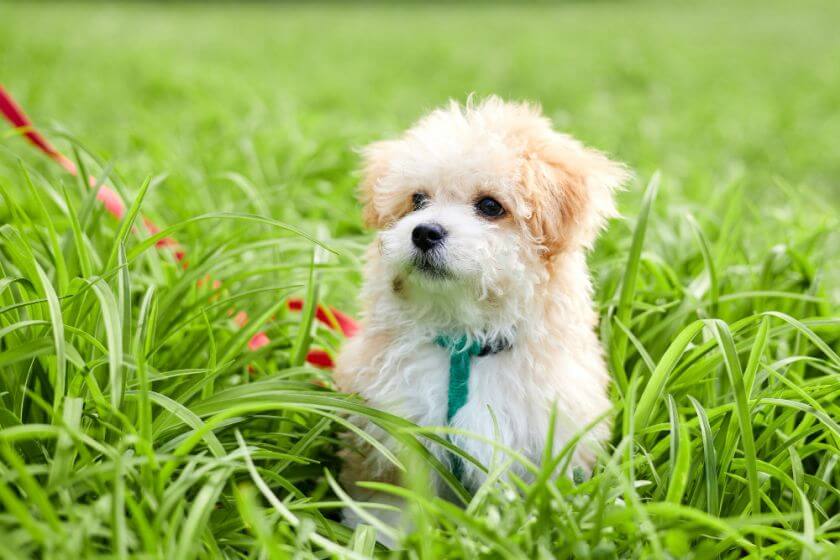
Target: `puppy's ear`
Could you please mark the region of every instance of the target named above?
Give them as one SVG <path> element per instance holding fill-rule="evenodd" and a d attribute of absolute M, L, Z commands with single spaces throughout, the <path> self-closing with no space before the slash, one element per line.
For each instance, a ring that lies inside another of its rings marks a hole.
<path fill-rule="evenodd" d="M 380 181 L 389 171 L 389 163 L 391 159 L 391 155 L 396 145 L 396 141 L 378 141 L 368 145 L 361 150 L 362 159 L 361 174 L 361 180 L 359 190 L 359 197 L 363 207 L 362 215 L 365 226 L 371 228 L 380 228 L 384 225 L 385 217 L 379 203 L 377 193 Z"/>
<path fill-rule="evenodd" d="M 528 150 L 523 171 L 523 181 L 529 200 L 532 212 L 528 225 L 534 238 L 544 246 L 549 255 L 564 251 L 591 248 L 598 234 L 608 219 L 617 216 L 613 193 L 629 179 L 630 174 L 624 165 L 612 161 L 600 152 L 585 147 L 578 141 L 566 135 L 552 132 Z"/>

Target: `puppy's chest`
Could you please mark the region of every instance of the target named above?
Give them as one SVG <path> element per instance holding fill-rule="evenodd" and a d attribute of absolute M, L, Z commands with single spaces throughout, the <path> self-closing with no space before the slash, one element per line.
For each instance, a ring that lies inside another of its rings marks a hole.
<path fill-rule="evenodd" d="M 388 375 L 392 381 L 375 400 L 394 413 L 407 418 L 420 425 L 435 426 L 449 425 L 481 433 L 492 433 L 494 419 L 503 421 L 512 416 L 531 416 L 541 399 L 539 394 L 528 395 L 530 391 L 525 374 L 512 351 L 504 351 L 494 354 L 472 357 L 469 361 L 466 398 L 452 419 L 448 419 L 449 402 L 458 389 L 450 385 L 450 354 L 448 350 L 430 344 L 421 346 L 400 360 L 400 372 Z"/>

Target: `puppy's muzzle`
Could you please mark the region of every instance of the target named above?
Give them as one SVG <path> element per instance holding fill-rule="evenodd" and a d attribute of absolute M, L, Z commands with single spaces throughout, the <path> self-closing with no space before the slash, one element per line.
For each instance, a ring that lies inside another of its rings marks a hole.
<path fill-rule="evenodd" d="M 443 244 L 448 232 L 439 224 L 435 223 L 425 223 L 416 226 L 412 232 L 412 242 L 421 252 L 426 253 Z"/>

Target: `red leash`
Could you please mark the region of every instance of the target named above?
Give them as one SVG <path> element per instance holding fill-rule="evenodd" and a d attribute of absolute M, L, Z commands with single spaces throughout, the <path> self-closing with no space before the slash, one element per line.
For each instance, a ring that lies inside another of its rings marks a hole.
<path fill-rule="evenodd" d="M 73 176 L 78 176 L 78 170 L 75 164 L 51 145 L 37 130 L 21 108 L 2 85 L 0 85 L 0 113 L 34 146 L 53 160 Z M 317 304 L 316 318 L 330 329 L 339 331 L 348 338 L 358 331 L 358 325 L 352 318 L 332 307 L 328 311 L 323 305 Z M 119 220 L 124 217 L 126 206 L 118 193 L 105 184 L 101 185 L 96 197 L 110 214 Z M 332 368 L 334 363 L 329 353 L 321 349 L 310 349 L 305 360 L 312 365 L 323 368 Z M 255 351 L 271 342 L 264 331 L 259 331 L 248 341 L 248 349 Z M 302 311 L 303 301 L 299 299 L 290 299 L 287 304 L 290 311 Z M 160 228 L 147 218 L 143 216 L 143 222 L 148 231 L 153 235 L 159 232 Z M 156 242 L 156 247 L 179 246 L 174 239 L 167 237 Z M 234 320 L 240 328 L 248 322 L 248 315 L 241 311 L 236 314 Z M 174 254 L 178 261 L 183 261 L 185 253 L 178 249 Z M 96 186 L 96 178 L 90 176 L 87 183 L 92 187 Z"/>

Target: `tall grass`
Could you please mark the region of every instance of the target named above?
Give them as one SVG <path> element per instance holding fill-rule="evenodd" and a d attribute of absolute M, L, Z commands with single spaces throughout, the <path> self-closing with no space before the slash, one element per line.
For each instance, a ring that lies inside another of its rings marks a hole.
<path fill-rule="evenodd" d="M 8 536 L 0 544 L 8 557 L 145 554 L 156 557 L 321 555 L 364 556 L 375 550 L 371 528 L 352 533 L 336 522 L 335 509 L 348 498 L 335 484 L 337 431 L 349 428 L 342 413 L 367 414 L 409 443 L 424 434 L 330 389 L 329 376 L 301 365 L 306 350 L 314 341 L 332 349 L 340 343 L 328 329 L 318 328 L 310 313 L 290 316 L 283 301 L 293 292 L 316 296 L 320 269 L 341 263 L 342 243 L 303 238 L 281 223 L 246 215 L 209 215 L 201 224 L 260 224 L 228 244 L 189 256 L 186 267 L 152 241 L 184 226 L 178 223 L 156 237 L 146 237 L 136 221 L 149 180 L 141 185 L 120 224 L 92 203 L 94 192 L 80 184 L 58 185 L 21 165 L 18 180 L 1 191 L 12 218 L 0 228 L 0 379 L 2 383 L 0 445 L 3 461 L 0 523 Z M 770 253 L 751 270 L 739 271 L 726 254 L 713 258 L 714 243 L 692 219 L 663 247 L 681 252 L 677 259 L 644 250 L 648 228 L 663 229 L 649 216 L 659 178 L 650 181 L 629 250 L 604 266 L 603 333 L 619 381 L 613 387 L 618 421 L 612 449 L 587 481 L 551 476 L 569 457 L 569 449 L 548 450 L 542 466 L 529 465 L 537 482 L 506 481 L 492 464 L 487 485 L 457 506 L 430 495 L 421 487 L 379 487 L 409 500 L 416 527 L 378 527 L 421 556 L 472 557 L 478 553 L 530 558 L 543 554 L 607 557 L 623 554 L 738 557 L 744 554 L 825 558 L 840 535 L 840 496 L 837 464 L 840 439 L 840 358 L 835 352 L 840 326 L 813 273 L 818 264 L 796 247 Z M 258 301 L 252 320 L 241 330 L 231 317 L 233 307 Z M 394 460 L 414 476 L 431 457 L 410 454 Z M 248 351 L 247 342 L 256 329 L 265 329 L 273 342 L 257 351 Z M 265 267 L 276 270 L 271 282 L 261 275 Z M 221 283 L 203 282 L 212 273 Z"/>
<path fill-rule="evenodd" d="M 59 127 L 50 129 L 85 171 L 112 185 L 129 204 L 121 222 L 104 212 L 91 188 L 36 159 L 14 132 L 0 139 L 0 556 L 11 558 L 321 558 L 325 557 L 504 558 L 825 558 L 840 557 L 840 321 L 837 286 L 836 132 L 838 123 L 825 115 L 840 86 L 828 19 L 791 8 L 783 19 L 746 6 L 755 24 L 746 28 L 712 7 L 689 18 L 661 6 L 652 14 L 595 5 L 546 12 L 498 8 L 481 15 L 462 7 L 440 22 L 436 11 L 416 8 L 408 24 L 386 9 L 289 11 L 174 8 L 148 15 L 135 7 L 68 9 L 17 6 L 0 23 L 0 67 L 13 69 L 24 100 L 36 116 L 67 118 L 94 151 Z M 613 372 L 613 440 L 591 476 L 562 477 L 571 448 L 549 449 L 528 483 L 504 477 L 505 463 L 487 465 L 488 483 L 471 496 L 418 443 L 448 443 L 441 433 L 422 430 L 333 390 L 328 372 L 312 368 L 303 359 L 312 346 L 334 353 L 343 340 L 313 318 L 315 300 L 352 307 L 365 235 L 352 199 L 353 146 L 402 126 L 425 107 L 462 93 L 473 73 L 479 88 L 540 99 L 559 124 L 630 161 L 640 178 L 620 204 L 627 218 L 613 222 L 590 259 L 602 318 L 600 332 Z M 374 518 L 354 532 L 338 523 L 338 510 L 346 505 L 364 513 L 382 505 L 352 503 L 336 481 L 346 413 L 367 415 L 406 445 L 393 459 L 407 474 L 404 487 L 375 486 L 404 498 L 409 526 L 389 527 Z M 451 503 L 428 493 L 426 481 L 436 468 L 462 499 Z M 50 62 L 61 46 L 96 69 L 96 89 L 83 65 L 61 70 Z M 244 46 L 227 36 L 228 24 L 250 25 L 256 42 Z M 119 40 L 112 21 L 133 43 L 103 54 L 101 39 Z M 153 215 L 169 227 L 150 237 L 139 215 Z M 187 259 L 154 242 L 167 234 L 179 239 Z M 550 76 L 530 55 L 542 52 L 565 79 Z M 311 35 L 327 21 L 336 35 L 313 46 Z M 271 342 L 253 351 L 247 341 L 264 330 Z M 43 28 L 8 25 L 35 13 Z M 285 300 L 303 295 L 304 312 L 290 312 Z M 511 29 L 511 45 L 498 46 L 495 31 Z M 392 554 L 376 543 L 379 535 L 399 542 Z M 214 63 L 182 54 L 208 48 Z M 760 82 L 746 73 L 734 60 L 765 73 Z M 260 52 L 258 39 L 281 53 L 286 59 Z M 547 53 L 536 47 L 557 40 L 565 48 Z M 50 79 L 79 94 L 72 102 L 56 87 Z M 348 40 L 358 41 L 362 54 L 348 55 Z M 591 67 L 601 77 L 592 82 L 580 78 Z M 140 76 L 133 89 L 125 78 L 128 69 Z M 302 60 L 276 75 L 276 64 Z M 91 31 L 83 42 L 74 33 L 86 25 Z M 790 51 L 773 52 L 784 37 Z M 332 61 L 324 74 L 320 55 Z M 240 328 L 239 309 L 250 317 Z M 382 55 L 393 44 L 398 56 Z"/>

